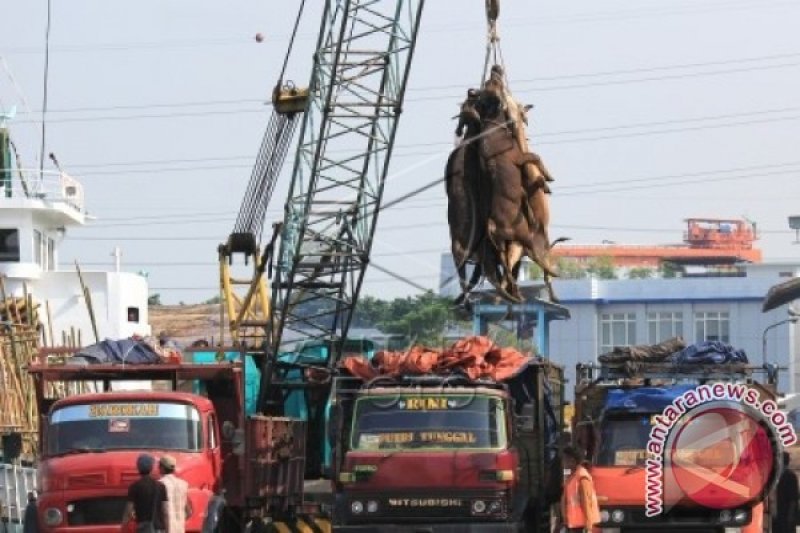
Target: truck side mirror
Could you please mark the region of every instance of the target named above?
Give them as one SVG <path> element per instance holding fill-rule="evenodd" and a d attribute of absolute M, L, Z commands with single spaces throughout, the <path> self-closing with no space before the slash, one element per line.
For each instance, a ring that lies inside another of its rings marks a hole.
<path fill-rule="evenodd" d="M 3 459 L 6 461 L 12 461 L 18 458 L 22 452 L 22 434 L 17 432 L 2 435 L 2 447 Z"/>

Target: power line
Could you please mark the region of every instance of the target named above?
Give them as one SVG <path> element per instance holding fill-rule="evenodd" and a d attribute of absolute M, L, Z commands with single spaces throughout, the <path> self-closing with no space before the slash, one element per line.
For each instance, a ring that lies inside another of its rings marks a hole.
<path fill-rule="evenodd" d="M 593 182 L 577 183 L 560 187 L 555 191 L 557 195 L 570 195 L 591 194 L 597 192 L 609 192 L 602 189 L 610 185 L 625 184 L 623 189 L 614 188 L 610 191 L 627 190 L 631 189 L 630 184 L 655 182 L 656 188 L 675 184 L 672 180 L 683 180 L 687 178 L 694 178 L 691 183 L 697 182 L 716 181 L 705 177 L 720 174 L 736 173 L 772 169 L 787 169 L 779 172 L 753 173 L 737 176 L 725 177 L 717 180 L 730 180 L 745 179 L 766 175 L 780 175 L 792 173 L 799 169 L 790 168 L 800 166 L 800 160 L 780 163 L 734 167 L 693 172 L 642 177 L 633 177 L 599 183 Z M 174 215 L 161 215 L 107 219 L 107 221 L 125 221 L 121 224 L 99 224 L 95 227 L 110 227 L 132 225 L 143 225 L 142 222 L 154 222 L 168 224 L 174 224 L 176 220 L 191 223 L 206 220 L 208 216 L 225 215 L 233 216 L 235 212 L 198 212 L 185 214 L 182 218 Z M 402 207 L 395 207 L 401 203 L 441 183 L 444 178 L 438 178 L 425 185 L 384 203 L 381 209 L 391 209 L 401 210 L 413 208 L 414 204 L 404 203 Z M 445 204 L 440 199 L 424 198 L 417 200 L 419 208 L 427 208 Z M 381 227 L 382 232 L 392 229 L 401 229 L 410 225 L 389 227 Z M 274 215 L 283 211 L 276 209 L 268 212 Z M 229 217 L 215 219 L 222 221 L 230 220 Z M 421 223 L 415 226 L 423 227 L 428 224 Z M 690 182 L 681 181 L 676 184 L 685 184 Z M 206 217 L 199 221 L 196 217 Z"/>
<path fill-rule="evenodd" d="M 606 80 L 576 84 L 530 87 L 521 89 L 517 87 L 515 91 L 517 95 L 561 90 L 648 82 L 681 79 L 756 71 L 795 67 L 800 66 L 800 62 L 790 62 L 773 65 L 766 65 L 701 72 L 685 73 L 618 80 Z M 258 109 L 210 110 L 187 112 L 123 115 L 86 117 L 65 117 L 53 119 L 49 122 L 60 123 L 72 123 L 106 121 L 175 118 L 196 118 L 229 114 L 246 114 L 263 112 L 264 108 Z M 457 101 L 464 95 L 458 95 L 447 94 L 405 98 L 407 102 L 436 101 L 448 100 Z M 37 123 L 39 121 L 26 119 L 15 121 L 19 124 Z M 418 88 L 428 91 L 432 88 Z M 267 102 L 264 107 L 271 105 Z"/>
<path fill-rule="evenodd" d="M 797 7 L 798 3 L 791 1 L 761 2 L 729 2 L 698 6 L 694 4 L 667 8 L 628 10 L 611 10 L 567 16 L 544 17 L 540 16 L 504 24 L 504 28 L 515 27 L 525 27 L 539 25 L 561 24 L 638 19 L 653 16 L 711 13 L 721 11 L 744 10 L 787 7 Z M 237 38 L 216 38 L 200 39 L 194 38 L 120 43 L 102 43 L 62 45 L 53 48 L 58 52 L 107 51 L 125 51 L 135 49 L 155 49 L 161 51 L 171 48 L 177 49 L 203 47 L 250 46 L 251 41 Z M 482 24 L 456 25 L 448 24 L 426 30 L 426 33 L 450 33 L 469 30 L 479 31 L 484 29 Z M 34 46 L 3 47 L 6 54 L 42 54 L 41 48 Z M 289 38 L 289 34 L 280 34 L 273 37 L 266 37 L 264 41 L 283 43 Z M 303 40 L 317 39 L 317 33 L 299 33 L 298 37 Z"/>
<path fill-rule="evenodd" d="M 533 78 L 519 78 L 509 80 L 510 85 L 525 83 L 534 83 L 574 79 L 623 75 L 671 70 L 710 67 L 722 65 L 749 63 L 800 57 L 800 52 L 788 52 L 790 53 L 771 54 L 746 58 L 739 58 L 656 66 L 641 67 L 549 76 L 541 76 Z M 241 104 L 251 104 L 256 103 L 268 106 L 272 104 L 267 98 L 240 98 L 234 99 L 202 100 L 202 101 L 119 105 L 101 106 L 92 106 L 58 109 L 48 109 L 48 113 L 79 113 L 106 111 L 150 109 L 155 108 L 173 108 L 200 107 Z M 407 92 L 429 92 L 433 90 L 454 89 L 462 89 L 467 86 L 468 82 L 457 84 L 444 84 L 409 87 Z M 21 114 L 40 114 L 41 110 L 28 110 Z"/>
<path fill-rule="evenodd" d="M 741 117 L 776 114 L 789 111 L 800 110 L 800 107 L 787 107 L 738 113 L 719 114 L 693 118 L 643 122 L 593 128 L 547 132 L 541 132 L 535 135 L 535 139 L 546 138 L 530 144 L 535 146 L 576 143 L 603 140 L 695 131 L 786 121 L 800 120 L 799 114 L 714 124 L 703 124 L 678 128 L 664 128 L 646 131 L 638 131 L 607 135 L 566 139 L 546 140 L 550 136 L 570 135 L 586 132 L 617 131 L 658 125 L 681 124 Z M 189 172 L 201 170 L 226 170 L 250 168 L 251 165 L 208 165 L 206 166 L 178 167 L 166 167 L 89 172 L 79 174 L 86 177 L 94 175 L 127 175 L 150 174 L 168 172 Z M 217 158 L 206 158 L 137 162 L 119 162 L 106 164 L 110 166 L 141 165 L 162 163 L 191 163 L 207 161 L 219 161 L 247 159 L 245 155 Z M 397 152 L 392 156 L 397 158 L 442 153 L 443 157 L 450 152 L 428 151 Z M 406 143 L 397 145 L 396 149 L 424 146 L 452 146 L 451 142 L 429 142 L 427 143 Z M 93 165 L 76 166 L 72 168 L 88 168 Z M 103 164 L 96 164 L 92 168 L 102 168 Z"/>

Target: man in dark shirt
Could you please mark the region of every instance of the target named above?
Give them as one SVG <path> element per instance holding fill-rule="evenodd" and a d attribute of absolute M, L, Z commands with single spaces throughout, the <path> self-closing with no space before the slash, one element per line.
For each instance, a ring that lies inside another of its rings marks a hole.
<path fill-rule="evenodd" d="M 155 462 L 153 457 L 143 453 L 137 459 L 137 469 L 141 477 L 129 487 L 126 507 L 123 516 L 122 527 L 124 531 L 135 513 L 137 527 L 137 533 L 168 533 L 168 520 L 167 493 L 163 484 L 153 479 L 150 475 Z"/>
<path fill-rule="evenodd" d="M 796 522 L 798 507 L 798 492 L 799 492 L 797 475 L 789 468 L 790 458 L 789 453 L 783 452 L 784 469 L 779 479 L 776 491 L 776 511 L 773 521 L 773 527 L 772 531 L 775 533 L 794 533 L 796 529 Z"/>
<path fill-rule="evenodd" d="M 24 514 L 23 529 L 23 533 L 37 533 L 39 529 L 38 527 L 37 500 L 36 493 L 32 491 L 28 493 L 28 502 Z"/>

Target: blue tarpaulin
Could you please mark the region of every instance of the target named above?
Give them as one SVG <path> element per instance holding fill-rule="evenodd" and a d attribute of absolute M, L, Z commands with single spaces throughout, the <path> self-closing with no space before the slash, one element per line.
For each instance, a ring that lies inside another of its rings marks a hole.
<path fill-rule="evenodd" d="M 610 389 L 607 394 L 605 407 L 606 411 L 617 410 L 623 410 L 627 412 L 658 413 L 662 411 L 678 397 L 689 390 L 696 389 L 695 385 L 684 384 L 672 386 L 667 388 L 651 387 L 643 387 L 632 389 Z"/>
<path fill-rule="evenodd" d="M 128 338 L 118 340 L 106 339 L 98 343 L 84 348 L 68 360 L 70 363 L 85 364 L 104 364 L 115 363 L 138 364 L 153 364 L 159 362 L 159 357 L 150 345 L 140 340 Z"/>
<path fill-rule="evenodd" d="M 746 354 L 742 349 L 737 349 L 730 345 L 719 341 L 708 341 L 691 345 L 678 352 L 672 356 L 673 362 L 677 364 L 714 364 L 737 363 L 748 364 L 748 359 Z"/>

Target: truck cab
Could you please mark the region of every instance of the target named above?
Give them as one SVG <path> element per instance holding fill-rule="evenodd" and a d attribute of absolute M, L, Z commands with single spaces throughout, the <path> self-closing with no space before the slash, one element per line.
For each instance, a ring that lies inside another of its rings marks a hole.
<path fill-rule="evenodd" d="M 529 391 L 535 391 L 532 402 L 524 402 L 505 384 L 486 381 L 471 382 L 463 379 L 455 382 L 433 377 L 386 379 L 348 391 L 338 382 L 334 413 L 342 440 L 338 447 L 334 531 L 362 533 L 390 530 L 400 532 L 446 532 L 453 531 L 488 532 L 549 531 L 550 506 L 558 500 L 561 478 L 558 439 L 560 424 L 560 400 L 546 392 L 544 366 L 537 366 L 527 377 L 535 376 Z"/>
<path fill-rule="evenodd" d="M 577 371 L 579 381 L 575 392 L 575 412 L 572 431 L 574 443 L 586 453 L 601 512 L 600 528 L 603 532 L 614 533 L 655 529 L 662 531 L 740 531 L 752 521 L 753 507 L 746 505 L 731 509 L 705 507 L 683 496 L 682 492 L 665 488 L 663 495 L 664 512 L 652 517 L 646 516 L 648 446 L 656 419 L 676 398 L 702 384 L 720 382 L 745 384 L 757 390 L 762 401 L 775 398 L 775 383 L 760 383 L 754 379 L 761 369 L 757 367 L 708 365 L 674 367 L 668 363 L 639 363 L 635 372 L 591 364 L 579 364 Z M 689 454 L 704 453 L 696 449 L 685 449 L 681 451 Z M 681 419 L 673 426 L 677 435 L 681 430 Z M 672 478 L 664 487 L 680 486 Z M 672 470 L 666 470 L 663 475 L 669 476 Z M 718 452 L 706 450 L 707 455 Z"/>
<path fill-rule="evenodd" d="M 247 523 L 286 515 L 303 504 L 303 467 L 305 460 L 305 422 L 285 418 L 249 414 L 245 357 L 200 363 L 195 362 L 139 364 L 71 364 L 68 359 L 42 357 L 27 369 L 33 375 L 39 413 L 46 413 L 39 428 L 43 448 L 39 469 L 40 494 L 38 501 L 39 521 L 44 533 L 119 533 L 128 487 L 140 477 L 135 467 L 137 455 L 145 452 L 155 457 L 168 453 L 177 459 L 177 475 L 188 482 L 193 514 L 187 519 L 187 531 L 243 531 Z M 115 391 L 114 383 L 152 382 L 155 390 Z M 53 399 L 58 392 L 66 398 Z"/>
<path fill-rule="evenodd" d="M 140 477 L 135 466 L 138 455 L 145 452 L 155 455 L 170 454 L 177 460 L 176 475 L 189 483 L 189 499 L 195 512 L 187 519 L 187 531 L 200 531 L 209 504 L 220 487 L 222 461 L 216 413 L 211 401 L 202 396 L 178 392 L 147 392 L 138 391 L 75 395 L 56 401 L 43 423 L 43 443 L 39 473 L 40 494 L 38 503 L 40 524 L 45 532 L 117 532 L 125 505 L 128 487 Z"/>

